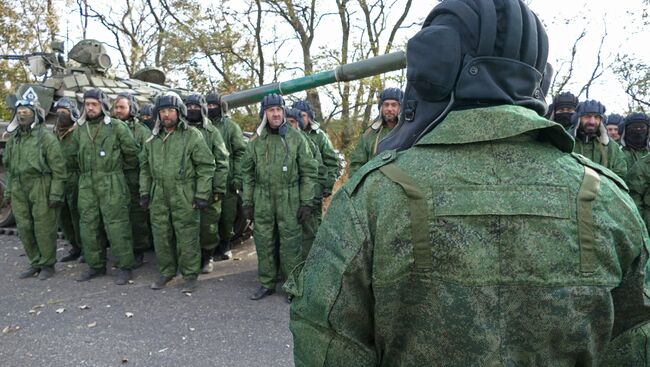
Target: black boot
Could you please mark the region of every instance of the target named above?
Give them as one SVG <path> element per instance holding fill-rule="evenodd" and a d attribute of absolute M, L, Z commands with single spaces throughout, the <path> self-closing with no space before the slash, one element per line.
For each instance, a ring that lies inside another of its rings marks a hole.
<path fill-rule="evenodd" d="M 212 272 L 214 267 L 213 262 L 212 254 L 213 252 L 212 251 L 208 251 L 202 250 L 201 255 L 201 273 L 204 274 L 208 274 Z"/>
<path fill-rule="evenodd" d="M 90 279 L 105 275 L 106 273 L 106 269 L 104 268 L 95 269 L 93 268 L 88 268 L 87 270 L 83 272 L 77 280 L 78 282 L 82 282 L 90 280 Z"/>
<path fill-rule="evenodd" d="M 259 300 L 267 296 L 271 295 L 275 293 L 275 291 L 276 290 L 263 287 L 260 287 L 253 296 L 250 297 L 251 300 Z"/>
<path fill-rule="evenodd" d="M 40 272 L 38 278 L 40 280 L 45 280 L 53 276 L 55 272 L 54 266 L 45 266 L 47 267 L 43 267 Z"/>
<path fill-rule="evenodd" d="M 61 258 L 60 262 L 67 262 L 75 260 L 81 257 L 81 249 L 77 247 L 72 247 L 67 255 L 62 258 Z"/>
<path fill-rule="evenodd" d="M 116 285 L 123 285 L 127 284 L 129 280 L 131 280 L 132 276 L 132 273 L 130 269 L 119 269 L 115 282 Z"/>
<path fill-rule="evenodd" d="M 182 293 L 191 293 L 195 290 L 197 286 L 197 282 L 196 278 L 186 278 L 184 282 L 183 286 L 181 290 Z"/>
<path fill-rule="evenodd" d="M 144 261 L 144 253 L 142 252 L 134 252 L 135 264 L 133 268 L 136 269 L 142 266 Z"/>
<path fill-rule="evenodd" d="M 163 275 L 159 275 L 157 279 L 151 284 L 150 288 L 156 290 L 162 289 L 165 288 L 167 283 L 173 279 L 173 277 L 172 276 L 168 277 Z"/>
<path fill-rule="evenodd" d="M 218 249 L 218 253 L 213 257 L 218 261 L 228 260 L 232 259 L 232 252 L 230 243 L 229 241 L 227 242 L 223 242 L 219 245 Z"/>
<path fill-rule="evenodd" d="M 19 274 L 19 278 L 22 279 L 29 278 L 39 274 L 40 270 L 41 269 L 37 268 L 31 266 Z"/>

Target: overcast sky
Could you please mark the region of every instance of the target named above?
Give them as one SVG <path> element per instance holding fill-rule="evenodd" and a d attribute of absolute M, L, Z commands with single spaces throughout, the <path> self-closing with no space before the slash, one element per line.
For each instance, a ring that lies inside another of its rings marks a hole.
<path fill-rule="evenodd" d="M 618 52 L 630 54 L 645 60 L 650 60 L 650 48 L 646 45 L 650 37 L 650 31 L 641 29 L 641 18 L 642 0 L 598 1 L 574 0 L 529 0 L 530 6 L 546 26 L 550 44 L 549 60 L 557 69 L 561 60 L 568 58 L 574 41 L 583 30 L 587 28 L 587 35 L 579 45 L 575 76 L 568 89 L 576 94 L 588 79 L 595 64 L 597 49 L 606 27 L 608 35 L 605 40 L 602 55 L 606 64 L 611 63 Z M 627 110 L 627 98 L 620 84 L 607 68 L 604 76 L 591 87 L 590 98 L 599 99 L 607 106 L 609 112 L 621 112 Z M 316 36 L 313 47 L 313 53 L 317 53 L 318 47 L 327 44 L 336 44 L 340 43 L 338 16 L 333 14 L 324 20 Z M 422 21 L 426 15 L 438 2 L 434 0 L 413 0 L 412 9 L 404 24 L 409 24 Z M 79 34 L 79 17 L 77 11 L 67 13 L 62 18 L 61 31 L 70 34 Z M 97 26 L 90 26 L 88 37 L 111 42 L 111 35 Z M 421 28 L 417 26 L 399 32 L 396 43 L 401 44 Z M 335 2 L 330 0 L 320 0 L 320 13 L 335 12 Z M 293 46 L 286 51 L 299 63 L 302 57 Z M 121 59 L 115 50 L 110 50 L 114 65 Z M 207 5 L 218 5 L 221 1 L 214 0 L 203 2 Z M 119 2 L 105 2 L 107 7 Z M 395 17 L 400 15 L 395 11 Z M 73 45 L 69 44 L 68 49 Z"/>

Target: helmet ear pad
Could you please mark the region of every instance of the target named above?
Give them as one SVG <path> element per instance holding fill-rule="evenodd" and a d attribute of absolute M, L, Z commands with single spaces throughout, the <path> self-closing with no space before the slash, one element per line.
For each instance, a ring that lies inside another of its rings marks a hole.
<path fill-rule="evenodd" d="M 408 41 L 407 50 L 407 79 L 410 85 L 416 90 L 419 97 L 426 101 L 433 102 L 438 102 L 448 98 L 454 89 L 462 61 L 460 36 L 454 29 L 444 26 L 433 25 L 422 29 L 412 38 Z"/>

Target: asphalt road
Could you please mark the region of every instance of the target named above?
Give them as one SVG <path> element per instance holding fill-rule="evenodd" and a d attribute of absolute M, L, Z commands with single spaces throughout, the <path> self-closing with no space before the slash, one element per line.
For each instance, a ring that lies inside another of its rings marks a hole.
<path fill-rule="evenodd" d="M 147 253 L 144 266 L 134 271 L 134 283 L 120 287 L 113 284 L 115 269 L 110 269 L 107 276 L 80 283 L 74 280 L 87 265 L 76 262 L 56 264 L 56 276 L 43 282 L 36 279 L 18 279 L 17 274 L 26 268 L 27 261 L 17 236 L 0 236 L 0 330 L 0 366 L 283 366 L 292 366 L 292 339 L 288 327 L 288 306 L 283 291 L 259 301 L 247 299 L 259 286 L 256 279 L 256 257 L 251 240 L 235 249 L 235 260 L 217 262 L 214 273 L 200 276 L 198 289 L 190 296 L 180 293 L 180 275 L 165 290 L 155 291 L 148 288 L 157 275 L 153 253 Z M 68 252 L 61 241 L 57 253 L 59 258 Z"/>

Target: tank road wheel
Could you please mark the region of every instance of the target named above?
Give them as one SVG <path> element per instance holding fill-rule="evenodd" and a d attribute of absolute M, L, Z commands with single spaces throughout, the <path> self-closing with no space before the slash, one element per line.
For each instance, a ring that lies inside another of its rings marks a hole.
<path fill-rule="evenodd" d="M 0 227 L 5 227 L 13 225 L 15 222 L 15 220 L 11 210 L 11 206 L 5 205 L 0 208 Z M 5 179 L 4 175 L 0 177 L 0 204 L 4 199 L 4 193 L 6 185 L 5 183 Z"/>

